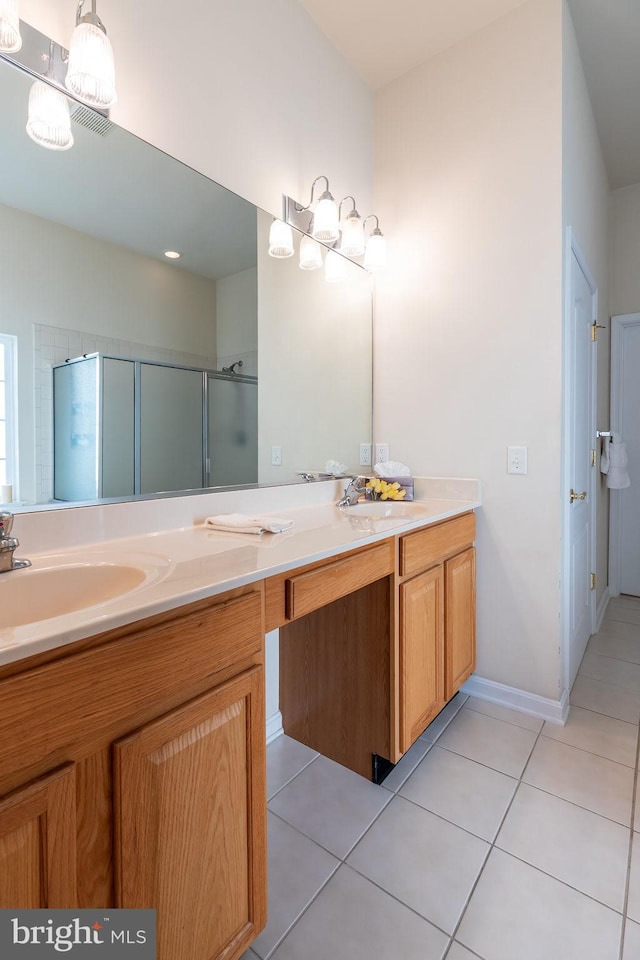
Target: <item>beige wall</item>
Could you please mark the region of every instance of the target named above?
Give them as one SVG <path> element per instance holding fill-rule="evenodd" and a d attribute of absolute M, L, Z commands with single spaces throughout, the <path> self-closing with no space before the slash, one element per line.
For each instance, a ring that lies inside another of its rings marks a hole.
<path fill-rule="evenodd" d="M 568 4 L 563 1 L 563 221 L 565 229 L 570 226 L 586 259 L 598 289 L 598 322 L 607 328 L 600 331 L 597 349 L 597 429 L 607 429 L 609 420 L 610 331 L 609 326 L 609 218 L 610 196 L 608 181 Z M 608 580 L 608 544 L 609 494 L 598 470 L 597 535 L 597 602 L 603 598 Z"/>
<path fill-rule="evenodd" d="M 183 363 L 203 362 L 216 356 L 216 284 L 202 277 L 14 208 L 0 206 L 0 284 L 3 292 L 0 310 L 1 331 L 18 337 L 20 499 L 36 503 L 51 496 L 51 373 L 47 392 L 43 395 L 37 380 L 38 371 L 68 357 L 99 350 Z M 34 356 L 34 324 L 53 329 L 48 355 Z M 74 333 L 60 342 L 61 352 L 53 348 L 64 330 Z M 33 264 L 46 265 L 34 281 Z M 135 350 L 135 344 L 144 345 L 144 351 Z M 48 472 L 46 477 L 39 476 L 44 466 Z"/>
<path fill-rule="evenodd" d="M 354 191 L 363 214 L 370 209 L 372 174 L 372 95 L 296 0 L 193 0 L 188 4 L 159 3 L 155 0 L 100 0 L 99 12 L 114 47 L 117 70 L 118 103 L 111 110 L 111 119 L 275 215 L 280 215 L 283 192 L 306 202 L 312 179 L 323 173 L 330 178 L 332 191 L 338 198 Z M 20 0 L 20 18 L 67 47 L 75 20 L 75 3 L 65 0 Z"/>
<path fill-rule="evenodd" d="M 616 315 L 640 312 L 640 183 L 617 190 L 612 193 L 612 281 L 611 314 Z"/>
<path fill-rule="evenodd" d="M 242 359 L 243 366 L 237 371 L 244 375 L 257 376 L 258 368 L 257 341 L 258 337 L 257 324 L 257 268 L 253 267 L 221 279 L 216 282 L 217 294 L 216 319 L 218 370 Z"/>
<path fill-rule="evenodd" d="M 339 283 L 327 283 L 323 269 L 308 271 L 299 269 L 296 242 L 296 255 L 287 259 L 274 259 L 266 254 L 271 217 L 261 212 L 258 216 L 259 385 L 258 390 L 259 479 L 261 483 L 289 482 L 298 471 L 323 471 L 328 459 L 346 464 L 348 472 L 359 473 L 359 443 L 370 442 L 371 424 L 371 330 L 371 276 L 356 264 L 347 263 L 348 277 Z M 271 461 L 271 445 L 282 447 L 282 465 L 273 467 Z"/>
<path fill-rule="evenodd" d="M 557 0 L 534 0 L 386 87 L 376 98 L 375 193 L 382 226 L 392 238 L 392 264 L 378 285 L 376 319 L 376 436 L 391 443 L 391 457 L 408 462 L 415 474 L 480 477 L 483 484 L 483 507 L 478 516 L 478 675 L 555 700 L 559 694 L 559 631 L 562 260 L 561 152 L 562 148 L 561 3 Z M 528 445 L 529 475 L 506 475 L 507 444 Z"/>

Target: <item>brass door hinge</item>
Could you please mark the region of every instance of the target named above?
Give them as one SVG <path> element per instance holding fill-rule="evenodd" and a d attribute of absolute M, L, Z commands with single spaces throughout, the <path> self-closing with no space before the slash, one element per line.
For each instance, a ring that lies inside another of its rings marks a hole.
<path fill-rule="evenodd" d="M 606 329 L 605 325 L 598 324 L 595 320 L 591 326 L 591 338 L 592 342 L 596 342 L 598 338 L 597 331 L 599 329 Z"/>
<path fill-rule="evenodd" d="M 596 587 L 596 574 L 591 572 L 590 577 L 590 589 L 595 591 Z"/>
<path fill-rule="evenodd" d="M 591 458 L 591 466 L 595 466 L 597 461 L 597 453 L 595 449 L 590 450 Z"/>

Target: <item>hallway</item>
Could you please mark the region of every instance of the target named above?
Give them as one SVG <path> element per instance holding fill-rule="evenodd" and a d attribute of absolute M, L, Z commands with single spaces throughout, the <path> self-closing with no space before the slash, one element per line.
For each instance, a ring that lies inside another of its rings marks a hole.
<path fill-rule="evenodd" d="M 610 601 L 600 632 L 591 638 L 571 695 L 572 715 L 564 728 L 458 694 L 379 788 L 283 735 L 268 747 L 269 821 L 269 925 L 245 955 L 247 960 L 440 960 L 634 960 L 640 957 L 640 831 L 640 803 L 636 803 L 640 709 L 640 600 L 621 598 Z"/>

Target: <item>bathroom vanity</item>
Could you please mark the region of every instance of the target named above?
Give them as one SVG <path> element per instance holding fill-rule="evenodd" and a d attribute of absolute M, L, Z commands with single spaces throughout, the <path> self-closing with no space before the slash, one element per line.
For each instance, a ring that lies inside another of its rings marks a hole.
<path fill-rule="evenodd" d="M 265 925 L 267 919 L 264 664 L 264 632 L 280 627 L 281 707 L 285 732 L 369 778 L 379 779 L 387 766 L 397 761 L 473 670 L 475 654 L 474 508 L 478 502 L 433 501 L 404 516 L 354 522 L 331 504 L 297 512 L 299 532 L 246 547 L 200 529 L 156 536 L 153 549 L 173 554 L 174 563 L 164 579 L 142 590 L 112 619 L 72 614 L 66 635 L 36 623 L 21 651 L 0 644 L 0 907 L 156 907 L 159 960 L 236 960 Z"/>

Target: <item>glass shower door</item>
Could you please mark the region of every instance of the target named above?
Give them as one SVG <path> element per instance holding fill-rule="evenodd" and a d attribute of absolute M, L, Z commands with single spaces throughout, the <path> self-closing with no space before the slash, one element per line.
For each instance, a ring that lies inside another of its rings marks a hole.
<path fill-rule="evenodd" d="M 220 486 L 258 483 L 258 408 L 257 381 L 253 378 L 228 379 L 209 374 L 207 380 L 208 426 L 208 486 Z"/>

